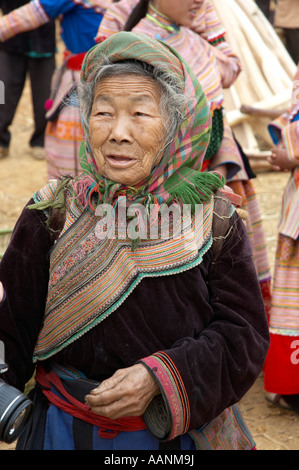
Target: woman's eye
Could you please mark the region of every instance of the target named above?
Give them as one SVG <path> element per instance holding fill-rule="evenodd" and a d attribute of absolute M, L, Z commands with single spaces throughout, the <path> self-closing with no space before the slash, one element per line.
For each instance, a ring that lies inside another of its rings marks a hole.
<path fill-rule="evenodd" d="M 147 114 L 143 112 L 139 111 L 137 112 L 135 112 L 135 116 L 146 116 Z"/>

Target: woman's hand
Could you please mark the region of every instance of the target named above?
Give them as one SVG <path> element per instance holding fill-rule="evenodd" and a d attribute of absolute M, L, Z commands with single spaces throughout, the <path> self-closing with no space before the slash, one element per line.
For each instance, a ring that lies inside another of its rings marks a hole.
<path fill-rule="evenodd" d="M 208 35 L 205 31 L 205 25 L 204 25 L 197 21 L 199 20 L 197 18 L 192 24 L 189 28 L 198 34 L 201 35 L 202 38 L 206 40 L 208 40 Z"/>
<path fill-rule="evenodd" d="M 286 172 L 296 167 L 297 165 L 296 163 L 288 159 L 286 148 L 284 147 L 283 143 L 279 143 L 276 147 L 272 149 L 271 154 L 271 156 L 267 158 L 269 162 L 272 166 L 273 170 L 278 171 L 284 171 Z"/>
<path fill-rule="evenodd" d="M 93 412 L 111 419 L 117 419 L 126 416 L 141 416 L 144 412 L 153 398 L 160 393 L 160 389 L 155 379 L 142 364 L 137 364 L 128 368 L 118 370 L 108 379 L 104 381 L 96 388 L 91 391 L 85 398 L 86 401 L 90 406 Z"/>

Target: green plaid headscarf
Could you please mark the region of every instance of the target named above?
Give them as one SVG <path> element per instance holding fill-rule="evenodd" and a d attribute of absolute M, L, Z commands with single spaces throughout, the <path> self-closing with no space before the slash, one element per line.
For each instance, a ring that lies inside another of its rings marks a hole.
<path fill-rule="evenodd" d="M 211 118 L 209 106 L 199 81 L 186 63 L 175 50 L 168 45 L 146 35 L 129 32 L 118 32 L 94 47 L 86 54 L 81 71 L 81 80 L 83 84 L 94 80 L 101 66 L 102 57 L 106 56 L 113 63 L 129 60 L 137 60 L 154 66 L 158 65 L 176 77 L 184 92 L 189 97 L 185 113 L 185 119 L 172 142 L 165 149 L 160 163 L 155 167 L 150 175 L 133 189 L 103 178 L 99 173 L 88 142 L 88 130 L 84 128 L 85 144 L 82 148 L 80 161 L 84 174 L 90 176 L 97 184 L 97 189 L 104 197 L 106 203 L 116 197 L 119 192 L 125 190 L 127 195 L 132 197 L 139 202 L 143 199 L 147 201 L 152 197 L 161 202 L 175 200 L 185 204 L 191 204 L 192 208 L 210 199 L 212 193 L 218 188 L 224 185 L 222 177 L 216 173 L 201 173 L 201 168 L 205 153 L 209 143 L 211 127 Z"/>

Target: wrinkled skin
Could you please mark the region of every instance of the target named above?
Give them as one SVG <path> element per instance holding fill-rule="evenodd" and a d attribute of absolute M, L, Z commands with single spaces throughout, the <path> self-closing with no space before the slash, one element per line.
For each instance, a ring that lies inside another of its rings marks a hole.
<path fill-rule="evenodd" d="M 94 413 L 107 417 L 111 419 L 116 419 L 127 416 L 141 416 L 144 412 L 154 396 L 159 394 L 160 390 L 158 384 L 154 378 L 142 364 L 137 364 L 127 368 L 118 370 L 108 379 L 104 381 L 88 395 L 85 398 L 86 402 Z"/>
<path fill-rule="evenodd" d="M 130 186 L 136 185 L 150 174 L 153 167 L 161 160 L 165 131 L 159 107 L 160 92 L 157 84 L 149 78 L 131 74 L 112 77 L 101 80 L 95 91 L 95 96 L 89 123 L 89 140 L 100 174 L 111 180 Z"/>

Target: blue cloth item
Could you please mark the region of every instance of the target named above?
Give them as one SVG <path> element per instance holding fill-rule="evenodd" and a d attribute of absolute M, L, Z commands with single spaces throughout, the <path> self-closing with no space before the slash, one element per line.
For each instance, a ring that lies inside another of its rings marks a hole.
<path fill-rule="evenodd" d="M 272 124 L 269 124 L 268 129 L 268 131 L 272 140 L 274 144 L 275 145 L 276 145 L 280 142 L 281 138 L 281 131 L 279 128 Z M 293 118 L 291 121 L 292 122 L 299 120 L 299 111 Z"/>
<path fill-rule="evenodd" d="M 73 417 L 51 404 L 48 409 L 46 423 L 44 439 L 44 450 L 75 450 L 76 448 L 73 433 Z M 112 439 L 105 439 L 98 436 L 98 427 L 93 426 L 92 439 L 90 446 L 95 450 L 104 450 L 108 451 L 125 450 L 159 450 L 159 442 L 149 431 L 145 430 L 130 432 L 120 432 L 117 436 Z M 180 437 L 181 445 L 181 449 L 186 451 L 195 450 L 195 446 L 193 441 L 189 435 L 186 434 Z"/>
<path fill-rule="evenodd" d="M 87 9 L 80 5 L 75 4 L 72 0 L 40 0 L 40 2 L 48 16 L 51 18 L 55 18 L 62 14 L 63 16 L 61 23 L 62 30 L 61 35 L 67 49 L 74 54 L 85 52 L 95 45 L 95 38 L 101 21 L 103 16 L 92 9 Z"/>
<path fill-rule="evenodd" d="M 268 131 L 272 140 L 274 144 L 275 145 L 276 145 L 280 142 L 281 138 L 281 130 L 273 125 L 271 123 L 268 127 Z"/>

